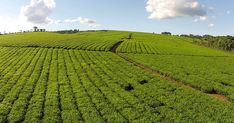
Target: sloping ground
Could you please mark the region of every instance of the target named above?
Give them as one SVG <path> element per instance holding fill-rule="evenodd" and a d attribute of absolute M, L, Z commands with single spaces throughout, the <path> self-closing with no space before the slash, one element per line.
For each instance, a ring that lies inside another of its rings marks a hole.
<path fill-rule="evenodd" d="M 207 93 L 208 96 L 214 97 L 220 100 L 227 102 L 229 102 L 229 98 L 225 95 L 219 92 L 214 89 L 212 88 L 213 84 L 211 87 L 209 85 L 208 87 L 213 89 L 212 91 L 208 90 L 202 90 L 202 89 L 197 87 L 197 85 L 195 85 L 182 81 L 179 79 L 173 78 L 176 76 L 170 75 L 166 74 L 168 73 L 163 73 L 159 71 L 154 69 L 151 65 L 151 67 L 149 67 L 139 62 L 135 59 L 131 58 L 130 57 L 123 54 L 116 54 L 118 55 L 127 61 L 142 69 L 147 72 L 157 77 L 159 77 L 165 80 L 167 80 L 180 86 L 191 90 L 194 91 L 199 91 L 205 93 Z M 198 84 L 197 82 L 196 84 Z"/>
<path fill-rule="evenodd" d="M 203 92 L 213 94 L 220 94 L 225 95 L 231 99 L 232 100 L 234 100 L 234 77 L 233 79 L 234 71 L 234 57 L 212 57 L 190 56 L 166 56 L 155 55 L 125 54 L 126 55 L 130 58 L 151 68 L 167 76 L 173 77 L 174 79 L 179 80 L 186 84 L 188 84 L 203 91 Z"/>
<path fill-rule="evenodd" d="M 145 33 L 131 32 L 115 31 L 109 31 L 105 32 L 101 31 L 94 32 L 81 32 L 73 34 L 63 34 L 48 32 L 27 33 L 23 33 L 4 35 L 0 35 L 0 46 L 11 47 L 34 47 L 53 48 L 76 49 L 82 50 L 99 51 L 109 51 L 114 45 L 120 41 L 124 41 L 117 49 L 118 52 L 127 53 L 150 54 L 171 55 L 187 55 L 192 56 L 196 55 L 201 56 L 233 56 L 233 54 L 226 52 L 212 49 L 192 44 L 193 40 L 194 39 L 175 36 L 161 35 L 157 34 Z M 132 33 L 132 39 L 125 38 L 131 33 Z"/>
<path fill-rule="evenodd" d="M 172 36 L 156 35 L 144 33 L 133 33 L 133 39 L 129 40 L 126 39 L 127 32 L 121 32 L 112 31 L 108 32 L 93 32 L 74 34 L 34 33 L 11 35 L 0 36 L 0 46 L 9 46 L 7 47 L 0 47 L 0 122 L 90 122 L 187 122 L 234 122 L 234 108 L 233 103 L 230 103 L 233 94 L 232 79 L 232 63 L 233 54 L 194 45 L 191 39 L 183 38 Z M 124 48 L 129 49 L 128 53 L 122 53 Z M 118 54 L 123 55 L 126 59 L 119 57 Z M 141 45 L 127 45 L 139 43 Z M 153 52 L 160 48 L 160 52 Z M 98 51 L 112 51 L 110 52 L 96 52 Z"/>
<path fill-rule="evenodd" d="M 101 51 L 109 51 L 112 46 L 118 41 L 122 38 L 129 34 L 127 33 L 129 32 L 124 32 L 110 31 L 106 32 L 99 31 L 95 32 L 81 32 L 73 34 L 63 34 L 48 32 L 25 33 L 2 35 L 0 37 L 0 46 L 11 47 L 34 47 L 53 48 L 76 49 L 82 50 Z"/>
<path fill-rule="evenodd" d="M 202 93 L 185 88 L 147 73 L 116 55 L 110 52 L 97 52 L 48 48 L 1 48 L 0 51 L 0 116 L 0 122 L 187 122 L 229 122 L 233 121 L 234 113 L 234 105 L 224 102 L 208 96 Z"/>
<path fill-rule="evenodd" d="M 193 40 L 194 39 L 175 36 L 162 35 L 146 33 L 132 33 L 132 39 L 128 40 L 129 39 L 125 39 L 118 49 L 118 52 L 126 53 L 149 54 L 168 55 L 184 55 L 195 56 L 193 55 L 200 56 L 233 56 L 233 54 L 226 52 L 218 50 L 216 50 L 192 44 Z"/>
<path fill-rule="evenodd" d="M 232 53 L 227 52 L 208 48 L 199 46 L 192 44 L 192 39 L 188 38 L 184 38 L 173 36 L 158 35 L 146 33 L 133 33 L 133 38 L 129 40 L 130 39 L 125 39 L 116 50 L 116 53 L 123 53 L 119 56 L 133 63 L 137 63 L 135 65 L 144 69 L 147 71 L 149 68 L 152 73 L 157 73 L 163 76 L 167 76 L 173 81 L 177 81 L 182 84 L 201 91 L 215 97 L 219 98 L 223 100 L 228 98 L 232 103 L 234 100 L 234 91 L 233 76 L 234 70 L 232 66 L 234 66 L 233 62 L 234 58 Z M 125 53 L 123 55 L 124 49 L 127 49 Z"/>

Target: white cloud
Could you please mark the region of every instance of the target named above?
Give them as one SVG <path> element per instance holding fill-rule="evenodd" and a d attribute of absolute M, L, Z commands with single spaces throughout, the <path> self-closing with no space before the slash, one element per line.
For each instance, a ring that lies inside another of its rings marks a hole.
<path fill-rule="evenodd" d="M 88 18 L 78 17 L 79 22 L 85 24 L 95 24 L 96 22 L 96 21 Z"/>
<path fill-rule="evenodd" d="M 231 11 L 227 10 L 229 11 L 226 11 L 227 14 L 231 14 Z"/>
<path fill-rule="evenodd" d="M 96 20 L 88 18 L 79 17 L 72 19 L 59 20 L 57 19 L 52 19 L 49 17 L 50 15 L 53 11 L 56 6 L 55 0 L 31 0 L 31 3 L 28 5 L 22 6 L 19 16 L 5 15 L 1 14 L 0 17 L 0 32 L 17 32 L 21 30 L 25 31 L 28 30 L 32 29 L 33 26 L 38 25 L 39 27 L 43 27 L 48 26 L 52 24 L 73 23 L 78 23 L 86 25 L 92 28 L 96 28 L 100 26 L 100 25 Z M 43 25 L 46 24 L 48 25 Z"/>
<path fill-rule="evenodd" d="M 21 13 L 22 17 L 26 19 L 29 22 L 36 24 L 46 24 L 53 23 L 55 20 L 50 19 L 49 16 L 52 12 L 53 10 L 56 6 L 56 4 L 54 0 L 31 0 L 31 3 L 28 5 L 22 7 L 21 9 Z"/>
<path fill-rule="evenodd" d="M 57 20 L 48 18 L 49 25 L 50 24 L 58 24 L 63 22 L 61 20 Z"/>
<path fill-rule="evenodd" d="M 215 8 L 211 6 L 209 7 L 208 8 L 209 11 L 214 11 L 215 9 Z"/>
<path fill-rule="evenodd" d="M 147 12 L 151 13 L 149 17 L 151 19 L 169 19 L 178 17 L 193 16 L 202 16 L 200 17 L 206 16 L 207 12 L 204 7 L 204 6 L 200 4 L 197 0 L 148 0 L 146 8 Z"/>
<path fill-rule="evenodd" d="M 200 16 L 200 20 L 202 21 L 206 21 L 208 18 L 208 16 Z"/>
<path fill-rule="evenodd" d="M 98 24 L 96 20 L 88 18 L 78 17 L 79 18 L 71 19 L 66 19 L 61 23 L 74 23 L 79 22 L 79 23 L 87 25 L 91 27 L 98 27 L 101 25 L 99 24 Z"/>
<path fill-rule="evenodd" d="M 73 23 L 78 22 L 78 19 L 66 19 L 62 22 L 69 23 Z"/>
<path fill-rule="evenodd" d="M 101 25 L 97 23 L 96 20 L 91 19 L 87 18 L 79 17 L 77 18 L 80 23 L 82 24 L 86 24 L 90 26 L 91 27 L 98 27 Z"/>
<path fill-rule="evenodd" d="M 195 18 L 194 21 L 195 22 L 201 21 L 205 21 L 208 20 L 208 16 L 200 16 L 199 18 Z"/>
<path fill-rule="evenodd" d="M 194 18 L 194 22 L 198 22 L 200 20 L 196 18 L 195 20 Z"/>
<path fill-rule="evenodd" d="M 26 22 L 20 18 L 18 17 L 10 16 L 6 15 L 8 16 L 2 15 L 4 16 L 0 16 L 0 32 L 17 32 L 21 30 L 26 31 L 26 30 L 30 30 L 33 26 L 32 24 Z"/>
<path fill-rule="evenodd" d="M 98 27 L 101 25 L 97 23 L 96 20 L 91 19 L 87 18 L 80 17 L 73 19 L 58 20 L 49 18 L 49 15 L 52 13 L 56 6 L 55 0 L 31 0 L 31 3 L 28 5 L 22 7 L 21 10 L 21 19 L 22 17 L 24 21 L 25 20 L 34 24 L 51 24 L 68 23 L 73 23 L 78 22 L 82 24 L 85 24 L 91 27 Z"/>
<path fill-rule="evenodd" d="M 211 22 L 208 26 L 208 27 L 213 28 L 215 25 L 212 23 Z"/>

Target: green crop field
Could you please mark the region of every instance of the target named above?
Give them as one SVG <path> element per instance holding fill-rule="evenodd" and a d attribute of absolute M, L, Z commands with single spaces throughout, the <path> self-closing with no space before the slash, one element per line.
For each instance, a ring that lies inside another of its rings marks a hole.
<path fill-rule="evenodd" d="M 221 51 L 215 50 L 210 49 L 205 47 L 199 46 L 192 44 L 193 40 L 194 39 L 175 36 L 171 36 L 155 34 L 145 33 L 133 33 L 133 39 L 127 40 L 129 39 L 125 39 L 125 40 L 118 49 L 118 52 L 127 53 L 147 54 L 152 54 L 171 55 L 192 55 L 211 56 L 225 56 L 234 55 L 229 53 Z"/>
<path fill-rule="evenodd" d="M 0 35 L 0 123 L 17 123 L 21 122 L 30 123 L 44 122 L 55 123 L 74 123 L 83 122 L 100 123 L 104 122 L 113 123 L 126 123 L 130 122 L 143 123 L 161 122 L 170 123 L 172 122 L 183 123 L 193 122 L 228 123 L 234 122 L 234 53 L 209 48 L 193 44 L 193 39 L 180 37 L 146 33 L 131 32 L 133 36 L 128 40 L 130 32 L 112 31 L 98 31 L 96 32 L 83 32 L 72 34 L 62 34 L 49 32 L 12 34 L 6 35 Z"/>
<path fill-rule="evenodd" d="M 219 93 L 227 96 L 232 100 L 234 101 L 234 57 L 216 57 L 210 56 L 212 57 L 196 56 L 186 56 L 160 55 L 162 56 L 156 55 L 151 55 L 147 54 L 147 55 L 132 54 L 127 56 L 145 65 L 158 71 L 166 76 L 170 76 L 177 80 L 181 81 L 192 86 L 201 90 L 206 93 Z"/>
<path fill-rule="evenodd" d="M 122 38 L 128 35 L 128 33 L 126 32 L 121 32 L 121 33 L 114 31 L 103 32 L 99 31 L 101 32 L 82 32 L 78 34 L 68 34 L 48 33 L 39 33 L 41 32 L 36 33 L 14 34 L 0 36 L 0 46 L 11 47 L 43 47 L 48 48 L 53 47 L 71 49 L 89 50 L 94 51 L 106 51 L 110 50 L 111 47 Z"/>

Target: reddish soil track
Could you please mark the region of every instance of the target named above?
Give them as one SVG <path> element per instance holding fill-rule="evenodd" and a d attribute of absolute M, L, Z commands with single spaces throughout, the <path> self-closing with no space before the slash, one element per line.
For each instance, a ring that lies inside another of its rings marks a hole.
<path fill-rule="evenodd" d="M 117 49 L 121 44 L 122 43 L 124 42 L 122 41 L 121 41 L 117 42 L 117 43 L 113 45 L 114 46 L 110 48 L 110 52 L 117 53 Z"/>
<path fill-rule="evenodd" d="M 182 82 L 176 80 L 171 77 L 163 75 L 163 74 L 158 71 L 157 71 L 142 64 L 137 62 L 122 54 L 117 53 L 117 49 L 121 44 L 122 43 L 124 42 L 122 41 L 120 41 L 116 43 L 109 51 L 114 53 L 125 60 L 131 63 L 147 72 L 157 77 L 159 77 L 165 80 L 167 80 L 176 84 L 177 85 L 190 90 L 197 91 L 201 93 L 207 94 L 209 96 L 217 99 L 221 101 L 228 102 L 226 103 L 231 103 L 228 98 L 224 95 L 220 94 L 211 94 L 205 93 L 195 87 L 191 86 L 192 85 L 187 85 Z"/>
<path fill-rule="evenodd" d="M 187 85 L 182 82 L 176 80 L 171 77 L 167 76 L 165 76 L 159 72 L 142 64 L 138 63 L 135 61 L 121 54 L 116 54 L 119 56 L 129 62 L 142 69 L 147 72 L 152 74 L 153 75 L 157 77 L 159 77 L 165 80 L 167 80 L 176 84 L 177 85 L 182 87 L 188 89 L 195 91 L 196 91 L 206 94 L 211 97 L 218 99 L 218 100 L 230 103 L 229 99 L 224 95 L 218 94 L 211 94 L 205 93 L 195 87 L 191 86 L 192 85 Z"/>

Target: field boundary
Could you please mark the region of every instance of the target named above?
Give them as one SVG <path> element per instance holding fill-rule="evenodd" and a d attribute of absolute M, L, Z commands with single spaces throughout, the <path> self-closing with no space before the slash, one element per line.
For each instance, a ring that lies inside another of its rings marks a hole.
<path fill-rule="evenodd" d="M 208 96 L 212 97 L 224 102 L 231 103 L 231 102 L 228 97 L 227 97 L 224 95 L 215 93 L 215 94 L 206 93 L 201 91 L 201 90 L 197 88 L 192 86 L 193 85 L 189 85 L 174 79 L 172 77 L 163 75 L 163 74 L 158 71 L 155 70 L 142 64 L 137 62 L 122 54 L 116 53 L 115 54 L 122 58 L 126 61 L 130 63 L 131 63 L 137 67 L 142 69 L 146 72 L 151 74 L 162 79 L 172 82 L 177 85 L 190 90 L 199 92 L 207 95 Z"/>

